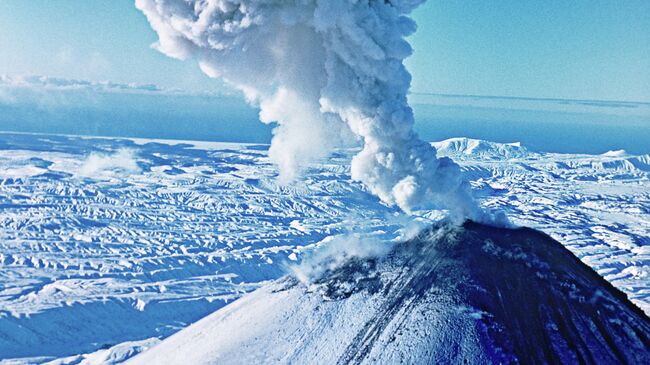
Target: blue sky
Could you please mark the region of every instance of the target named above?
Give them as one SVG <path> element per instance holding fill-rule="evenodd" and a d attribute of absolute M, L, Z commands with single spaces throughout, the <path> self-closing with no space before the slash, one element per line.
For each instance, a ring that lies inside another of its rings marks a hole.
<path fill-rule="evenodd" d="M 408 63 L 414 74 L 413 91 L 432 90 L 436 92 L 445 93 L 639 101 L 650 101 L 650 0 L 534 0 L 528 1 L 506 0 L 484 1 L 440 0 L 427 2 L 415 15 L 420 30 L 412 39 L 416 53 Z"/>
<path fill-rule="evenodd" d="M 220 83 L 205 76 L 192 61 L 183 62 L 166 57 L 149 47 L 157 38 L 144 17 L 135 7 L 132 0 L 107 0 L 87 1 L 65 0 L 56 1 L 42 0 L 1 0 L 0 8 L 0 74 L 30 74 L 99 81 L 107 80 L 120 83 L 156 84 L 162 87 L 183 89 L 190 91 L 219 89 Z"/>
<path fill-rule="evenodd" d="M 433 141 L 453 137 L 468 137 L 503 142 L 519 141 L 531 149 L 558 152 L 598 153 L 623 148 L 632 153 L 650 153 L 650 33 L 650 0 L 495 1 L 430 0 L 413 14 L 420 28 L 410 39 L 416 53 L 406 63 L 413 76 L 412 91 L 424 93 L 592 100 L 639 101 L 646 103 L 567 102 L 555 100 L 534 101 L 529 99 L 432 97 L 422 94 L 410 95 L 416 116 L 416 130 L 423 139 Z M 258 122 L 256 109 L 246 106 L 242 97 L 222 97 L 202 92 L 230 92 L 219 82 L 204 75 L 194 61 L 178 61 L 162 55 L 149 46 L 158 38 L 131 0 L 0 0 L 0 130 L 7 131 L 251 142 L 269 142 L 272 127 Z M 51 78 L 28 79 L 27 86 L 13 87 L 16 75 L 43 75 Z M 70 83 L 50 77 L 96 81 L 110 81 L 118 85 Z M 166 90 L 132 87 L 131 83 L 156 85 Z M 191 93 L 171 93 L 166 89 L 180 89 Z"/>
<path fill-rule="evenodd" d="M 624 0 L 526 1 L 506 0 L 494 1 L 431 0 L 413 14 L 419 25 L 419 31 L 411 39 L 416 54 L 406 63 L 413 75 L 413 91 L 439 93 L 611 100 L 650 101 L 650 0 Z M 77 1 L 73 0 L 1 0 L 0 7 L 0 74 L 33 74 L 100 81 L 147 83 L 190 90 L 220 90 L 221 84 L 204 76 L 193 62 L 183 62 L 167 58 L 148 47 L 157 38 L 143 16 L 135 9 L 132 0 Z"/>

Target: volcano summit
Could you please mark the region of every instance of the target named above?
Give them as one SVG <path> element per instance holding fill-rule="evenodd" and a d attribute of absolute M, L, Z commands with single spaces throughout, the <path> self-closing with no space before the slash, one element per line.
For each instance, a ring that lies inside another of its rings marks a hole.
<path fill-rule="evenodd" d="M 426 230 L 413 239 L 396 245 L 386 256 L 352 259 L 305 285 L 291 276 L 287 276 L 248 295 L 176 334 L 132 360 L 132 364 L 161 363 L 209 364 L 224 363 L 338 364 L 401 363 L 419 364 L 462 363 L 485 364 L 495 363 L 638 364 L 650 362 L 650 319 L 626 297 L 552 238 L 535 230 L 498 228 L 467 221 L 461 227 L 443 223 Z"/>

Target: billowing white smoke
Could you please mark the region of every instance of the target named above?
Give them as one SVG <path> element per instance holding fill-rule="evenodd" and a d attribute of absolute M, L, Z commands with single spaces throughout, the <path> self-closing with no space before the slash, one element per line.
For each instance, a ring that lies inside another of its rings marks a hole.
<path fill-rule="evenodd" d="M 136 154 L 134 150 L 123 148 L 112 154 L 106 154 L 92 153 L 87 157 L 83 163 L 75 172 L 80 176 L 93 178 L 112 177 L 116 174 L 130 174 L 139 173 L 141 170 L 137 163 Z"/>
<path fill-rule="evenodd" d="M 363 142 L 363 150 L 352 160 L 352 177 L 362 182 L 386 204 L 397 205 L 408 213 L 417 209 L 448 208 L 459 216 L 482 219 L 458 166 L 447 158 L 437 158 L 435 148 L 420 140 L 413 130 L 414 116 L 406 100 L 411 78 L 402 61 L 413 51 L 404 38 L 416 30 L 416 24 L 406 15 L 426 0 L 136 0 L 136 6 L 144 13 L 159 36 L 156 48 L 169 56 L 181 59 L 196 58 L 202 70 L 211 77 L 220 77 L 227 83 L 244 92 L 249 101 L 261 106 L 260 119 L 266 123 L 277 122 L 269 155 L 279 165 L 281 181 L 293 180 L 309 162 L 326 156 L 334 147 L 347 144 L 356 139 Z"/>

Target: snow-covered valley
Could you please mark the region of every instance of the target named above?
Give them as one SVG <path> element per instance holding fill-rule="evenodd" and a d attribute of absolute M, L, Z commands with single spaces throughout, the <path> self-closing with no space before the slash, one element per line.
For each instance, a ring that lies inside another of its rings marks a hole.
<path fill-rule="evenodd" d="M 439 215 L 434 212 L 416 221 L 386 207 L 349 177 L 349 163 L 354 150 L 343 150 L 309 168 L 301 181 L 288 187 L 276 184 L 277 171 L 268 158 L 266 145 L 257 145 L 18 134 L 2 133 L 0 141 L 0 358 L 32 363 L 51 362 L 62 364 L 119 362 L 262 285 L 287 273 L 289 265 L 300 259 L 304 251 L 333 235 L 357 232 L 387 240 L 408 237 Z M 483 206 L 504 209 L 515 224 L 535 228 L 551 235 L 627 295 L 648 314 L 650 310 L 650 155 L 633 156 L 617 150 L 600 155 L 575 155 L 532 152 L 517 144 L 503 144 L 467 139 L 454 139 L 434 143 L 440 155 L 450 156 L 464 168 Z"/>

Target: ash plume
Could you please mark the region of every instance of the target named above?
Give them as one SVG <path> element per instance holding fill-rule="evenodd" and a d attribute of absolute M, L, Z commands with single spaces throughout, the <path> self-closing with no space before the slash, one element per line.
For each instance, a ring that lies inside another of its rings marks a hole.
<path fill-rule="evenodd" d="M 287 182 L 295 179 L 309 162 L 325 157 L 333 148 L 361 141 L 364 149 L 352 160 L 352 178 L 361 182 L 387 205 L 396 205 L 408 213 L 422 209 L 449 209 L 455 216 L 483 220 L 487 219 L 472 198 L 468 182 L 463 178 L 459 166 L 447 158 L 437 158 L 435 148 L 418 138 L 413 129 L 414 115 L 406 100 L 411 78 L 402 61 L 413 52 L 405 37 L 416 31 L 416 23 L 407 15 L 426 0 L 136 0 L 136 5 L 146 16 L 159 38 L 154 47 L 166 55 L 180 59 L 197 59 L 202 70 L 211 77 L 223 79 L 226 83 L 242 91 L 250 103 L 260 106 L 260 120 L 265 123 L 277 123 L 269 154 L 280 170 L 280 180 Z"/>

